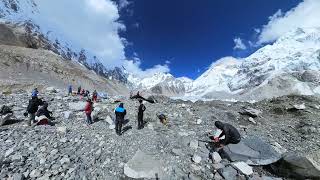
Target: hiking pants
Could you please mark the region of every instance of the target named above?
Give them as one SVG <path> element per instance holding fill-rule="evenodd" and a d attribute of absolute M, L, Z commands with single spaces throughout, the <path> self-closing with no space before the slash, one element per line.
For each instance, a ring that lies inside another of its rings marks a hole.
<path fill-rule="evenodd" d="M 143 128 L 143 114 L 138 114 L 138 128 Z"/>
<path fill-rule="evenodd" d="M 122 130 L 122 120 L 120 119 L 116 119 L 115 124 L 116 122 L 116 126 L 115 129 L 117 134 L 121 134 Z"/>
<path fill-rule="evenodd" d="M 29 113 L 29 120 L 28 125 L 31 126 L 31 125 L 35 120 L 35 113 Z"/>
<path fill-rule="evenodd" d="M 91 114 L 86 114 L 86 122 L 88 125 L 92 124 L 92 119 Z"/>

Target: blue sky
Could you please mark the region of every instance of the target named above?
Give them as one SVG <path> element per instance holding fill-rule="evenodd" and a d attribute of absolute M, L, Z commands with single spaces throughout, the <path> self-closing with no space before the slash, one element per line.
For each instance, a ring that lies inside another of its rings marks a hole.
<path fill-rule="evenodd" d="M 159 72 L 172 74 L 177 77 L 185 76 L 195 79 L 216 61 L 227 56 L 233 56 L 239 58 L 247 56 L 265 44 L 271 43 L 289 31 L 299 28 L 320 27 L 320 0 L 134 0 L 57 0 L 53 1 L 33 0 L 20 1 L 20 9 L 18 13 L 9 14 L 5 19 L 17 21 L 31 19 L 39 26 L 41 31 L 45 34 L 49 33 L 50 39 L 58 39 L 62 45 L 67 45 L 77 52 L 82 48 L 86 50 L 89 61 L 95 55 L 106 68 L 123 67 L 129 72 L 141 78 L 148 77 Z M 0 0 L 0 8 L 5 8 L 4 4 Z M 36 2 L 37 6 L 33 8 L 32 1 Z"/>
<path fill-rule="evenodd" d="M 276 13 L 280 8 L 282 12 L 286 12 L 295 7 L 302 1 L 300 0 L 248 0 L 244 1 L 234 0 L 139 0 L 135 1 L 128 1 L 127 7 L 120 10 L 120 20 L 126 27 L 126 31 L 121 31 L 120 36 L 125 38 L 129 43 L 125 49 L 126 57 L 131 59 L 137 56 L 141 61 L 141 69 L 149 68 L 157 64 L 163 64 L 169 60 L 170 73 L 178 77 L 185 76 L 192 78 L 196 78 L 207 69 L 213 61 L 225 56 L 245 57 L 258 48 L 249 45 L 247 41 L 256 42 L 258 38 L 258 34 L 255 29 L 258 29 L 269 22 L 269 17 Z M 234 38 L 246 39 L 241 42 L 245 45 L 246 49 L 234 49 L 235 45 Z"/>

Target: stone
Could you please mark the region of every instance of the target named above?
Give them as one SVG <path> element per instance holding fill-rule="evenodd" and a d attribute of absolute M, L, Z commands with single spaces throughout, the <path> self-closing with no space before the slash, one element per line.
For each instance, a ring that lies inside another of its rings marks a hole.
<path fill-rule="evenodd" d="M 222 159 L 219 153 L 218 152 L 214 152 L 210 154 L 212 159 L 212 161 L 214 164 L 219 163 L 220 163 Z"/>
<path fill-rule="evenodd" d="M 196 124 L 198 124 L 198 125 L 202 123 L 202 119 L 197 119 Z"/>
<path fill-rule="evenodd" d="M 249 107 L 242 109 L 242 111 L 238 112 L 242 115 L 246 115 L 251 117 L 254 118 L 258 117 L 262 112 L 259 110 Z"/>
<path fill-rule="evenodd" d="M 183 156 L 183 153 L 181 149 L 177 149 L 173 148 L 172 151 L 173 154 L 177 156 Z"/>
<path fill-rule="evenodd" d="M 69 108 L 70 110 L 79 111 L 84 110 L 86 103 L 87 102 L 70 102 L 69 104 Z"/>
<path fill-rule="evenodd" d="M 52 155 L 54 155 L 58 153 L 58 150 L 57 149 L 53 149 L 50 153 Z"/>
<path fill-rule="evenodd" d="M 29 176 L 32 178 L 35 178 L 40 177 L 41 173 L 42 172 L 37 169 L 33 169 L 35 170 L 32 170 Z"/>
<path fill-rule="evenodd" d="M 10 113 L 5 115 L 0 115 L 0 126 L 2 126 L 6 124 L 6 123 L 12 119 L 13 115 L 14 114 Z"/>
<path fill-rule="evenodd" d="M 306 108 L 305 104 L 301 104 L 297 105 L 293 105 L 293 107 L 297 110 L 302 110 L 306 109 Z"/>
<path fill-rule="evenodd" d="M 254 124 L 256 125 L 258 123 L 251 117 L 249 117 L 248 120 L 249 121 Z"/>
<path fill-rule="evenodd" d="M 216 170 L 217 170 L 221 169 L 225 167 L 222 163 L 215 163 L 217 164 L 213 164 L 212 167 Z"/>
<path fill-rule="evenodd" d="M 236 180 L 237 175 L 237 173 L 238 175 L 237 170 L 236 170 L 231 166 L 229 166 L 218 170 L 219 174 L 225 179 L 228 180 Z"/>
<path fill-rule="evenodd" d="M 20 154 L 14 154 L 16 155 L 12 155 L 11 158 L 12 161 L 19 161 L 23 160 L 23 156 Z"/>
<path fill-rule="evenodd" d="M 107 116 L 105 119 L 106 122 L 110 125 L 114 124 L 114 122 L 110 116 Z"/>
<path fill-rule="evenodd" d="M 193 149 L 197 149 L 198 147 L 198 140 L 191 140 L 190 143 L 190 147 Z"/>
<path fill-rule="evenodd" d="M 201 169 L 201 167 L 194 164 L 192 164 L 190 165 L 193 170 L 196 171 L 200 171 Z"/>
<path fill-rule="evenodd" d="M 124 174 L 129 177 L 132 178 L 136 179 L 143 178 L 156 178 L 156 177 L 161 179 L 163 175 L 160 164 L 160 160 L 155 160 L 152 156 L 145 153 L 140 150 L 138 150 L 135 154 L 132 159 L 127 162 L 124 166 Z"/>
<path fill-rule="evenodd" d="M 202 158 L 198 155 L 194 154 L 192 158 L 192 161 L 197 164 L 199 164 L 201 162 Z"/>
<path fill-rule="evenodd" d="M 55 93 L 59 92 L 53 87 L 47 87 L 46 90 L 48 92 Z"/>
<path fill-rule="evenodd" d="M 64 114 L 64 117 L 65 119 L 69 119 L 71 117 L 72 111 L 66 111 L 62 113 Z"/>
<path fill-rule="evenodd" d="M 61 127 L 57 127 L 57 132 L 58 132 L 62 134 L 66 134 L 67 132 L 67 128 L 64 126 L 59 126 Z"/>
<path fill-rule="evenodd" d="M 244 162 L 235 162 L 237 163 L 232 163 L 232 165 L 234 168 L 238 170 L 243 174 L 247 176 L 251 176 L 249 175 L 253 174 L 253 170 L 251 166 L 250 166 Z"/>
<path fill-rule="evenodd" d="M 215 174 L 213 179 L 216 180 L 223 180 L 224 178 L 218 173 Z"/>
<path fill-rule="evenodd" d="M 12 180 L 23 180 L 24 178 L 23 174 L 17 173 L 16 173 L 12 176 Z"/>
<path fill-rule="evenodd" d="M 267 176 L 263 176 L 262 175 L 261 180 L 282 180 L 282 178 L 279 178 Z"/>
<path fill-rule="evenodd" d="M 305 179 L 309 178 L 314 179 L 320 179 L 320 150 L 316 151 L 318 152 L 310 153 L 311 154 L 306 153 L 306 155 L 289 154 L 285 154 L 282 160 L 279 164 L 280 164 L 278 168 L 281 174 L 283 174 L 289 177 L 300 177 L 301 179 Z"/>
<path fill-rule="evenodd" d="M 7 157 L 11 155 L 14 151 L 14 150 L 15 149 L 12 148 L 8 149 L 5 153 L 5 157 Z"/>
<path fill-rule="evenodd" d="M 63 157 L 60 161 L 61 165 L 65 164 L 69 164 L 70 163 L 70 159 L 66 157 Z"/>
<path fill-rule="evenodd" d="M 266 143 L 259 138 L 254 136 L 249 136 L 241 141 L 240 143 L 236 144 L 230 144 L 224 147 L 222 151 L 222 155 L 228 159 L 233 162 L 238 161 L 242 161 L 250 165 L 268 165 L 278 161 L 281 157 L 281 154 L 276 151 L 272 148 L 272 146 L 267 143 Z"/>

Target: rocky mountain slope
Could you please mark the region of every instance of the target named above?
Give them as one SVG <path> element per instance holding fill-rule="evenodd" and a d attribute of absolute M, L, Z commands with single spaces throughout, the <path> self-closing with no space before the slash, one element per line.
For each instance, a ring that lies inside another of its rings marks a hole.
<path fill-rule="evenodd" d="M 19 0 L 0 0 L 0 23 L 3 23 L 0 27 L 0 32 L 6 30 L 14 31 L 14 35 L 19 37 L 15 40 L 20 42 L 16 45 L 37 49 L 39 48 L 49 50 L 57 54 L 62 56 L 64 59 L 77 61 L 89 69 L 94 71 L 98 74 L 107 78 L 111 79 L 116 80 L 123 83 L 127 83 L 127 78 L 121 68 L 117 68 L 111 69 L 104 66 L 100 61 L 98 57 L 82 48 L 74 48 L 73 43 L 68 41 L 60 35 L 55 34 L 54 30 L 50 29 L 45 29 L 47 26 L 47 24 L 37 24 L 34 19 L 41 15 L 37 7 L 37 4 L 32 0 L 21 1 Z M 0 39 L 0 43 L 12 44 L 11 39 L 3 39 L 1 40 L 7 40 L 2 43 Z"/>
<path fill-rule="evenodd" d="M 13 91 L 22 89 L 25 90 L 29 90 L 39 86 L 40 89 L 52 86 L 64 89 L 70 84 L 76 89 L 80 84 L 84 88 L 93 91 L 95 88 L 101 92 L 106 92 L 110 94 L 119 94 L 128 95 L 128 89 L 122 83 L 104 78 L 93 71 L 91 71 L 79 63 L 72 61 L 68 61 L 50 51 L 37 49 L 33 49 L 15 46 L 0 45 L 0 86 L 2 91 Z"/>
<path fill-rule="evenodd" d="M 117 105 L 113 99 L 103 100 L 94 104 L 95 108 L 93 115 L 96 119 L 94 124 L 88 128 L 84 123 L 84 113 L 77 111 L 85 105 L 78 97 L 67 97 L 64 93 L 40 92 L 43 98 L 49 102 L 49 110 L 53 111 L 55 126 L 38 126 L 32 127 L 26 126 L 26 118 L 22 115 L 27 105 L 29 93 L 24 91 L 5 96 L 1 94 L 0 103 L 11 106 L 15 116 L 15 120 L 0 128 L 0 179 L 7 179 L 13 178 L 42 179 L 135 179 L 139 177 L 143 179 L 193 179 L 234 179 L 264 179 L 280 180 L 275 177 L 282 176 L 296 178 L 300 176 L 305 177 L 311 177 L 310 173 L 320 173 L 320 168 L 309 166 L 310 161 L 284 161 L 290 165 L 277 164 L 265 165 L 278 160 L 270 156 L 268 148 L 277 149 L 278 153 L 288 152 L 282 156 L 295 158 L 304 157 L 308 154 L 319 153 L 319 124 L 318 119 L 320 112 L 319 107 L 320 99 L 303 96 L 290 96 L 269 100 L 262 101 L 254 104 L 237 102 L 231 103 L 221 101 L 201 102 L 192 103 L 167 99 L 156 99 L 161 103 L 151 104 L 146 104 L 145 118 L 146 124 L 144 129 L 136 130 L 136 111 L 139 105 L 136 101 L 122 99 L 127 110 L 126 122 L 123 136 L 115 135 L 113 120 L 113 110 Z M 254 162 L 262 165 L 249 166 L 245 164 L 252 162 L 244 160 L 245 163 L 236 164 L 220 154 L 214 153 L 210 159 L 210 146 L 200 140 L 207 140 L 206 133 L 215 131 L 213 123 L 217 120 L 230 123 L 240 130 L 243 142 L 247 140 L 258 143 L 265 142 L 262 147 L 264 152 L 263 159 L 259 159 L 256 152 L 248 147 L 241 146 L 244 150 L 240 152 L 255 158 Z M 169 122 L 168 126 L 163 126 L 155 116 L 160 111 L 168 116 Z M 258 115 L 253 118 L 240 112 L 247 108 L 255 108 Z M 292 163 L 302 168 L 286 170 Z M 319 159 L 314 159 L 316 164 Z"/>

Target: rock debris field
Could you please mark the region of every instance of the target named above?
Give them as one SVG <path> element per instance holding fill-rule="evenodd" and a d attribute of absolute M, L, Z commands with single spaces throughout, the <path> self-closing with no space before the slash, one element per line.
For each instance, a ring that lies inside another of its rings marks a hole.
<path fill-rule="evenodd" d="M 193 102 L 172 99 L 155 95 L 156 104 L 145 103 L 146 109 L 144 118 L 146 122 L 143 130 L 137 130 L 137 117 L 138 101 L 129 99 L 112 97 L 105 99 L 100 99 L 94 106 L 93 117 L 95 121 L 91 126 L 85 126 L 85 115 L 83 111 L 85 101 L 78 96 L 66 96 L 64 92 L 50 88 L 50 90 L 40 91 L 40 97 L 49 102 L 49 108 L 55 117 L 54 126 L 27 126 L 27 119 L 23 114 L 26 110 L 30 94 L 22 91 L 18 93 L 9 93 L 0 96 L 0 105 L 10 106 L 14 115 L 9 119 L 4 119 L 5 114 L 1 116 L 0 138 L 0 179 L 20 180 L 25 179 L 122 179 L 162 179 L 166 180 L 231 179 L 269 180 L 288 179 L 320 179 L 319 161 L 320 137 L 319 119 L 320 111 L 320 102 L 318 98 L 305 96 L 286 96 L 254 103 L 214 101 L 206 102 L 201 101 Z M 217 120 L 234 125 L 241 132 L 242 140 L 239 144 L 227 146 L 217 152 L 213 151 L 212 143 L 208 143 L 207 133 L 214 133 L 215 129 L 214 124 Z M 118 105 L 115 100 L 121 100 L 127 110 L 127 114 L 122 136 L 116 135 L 113 122 L 114 116 L 113 110 Z M 160 123 L 156 115 L 161 112 L 167 115 L 169 122 L 167 127 Z"/>

